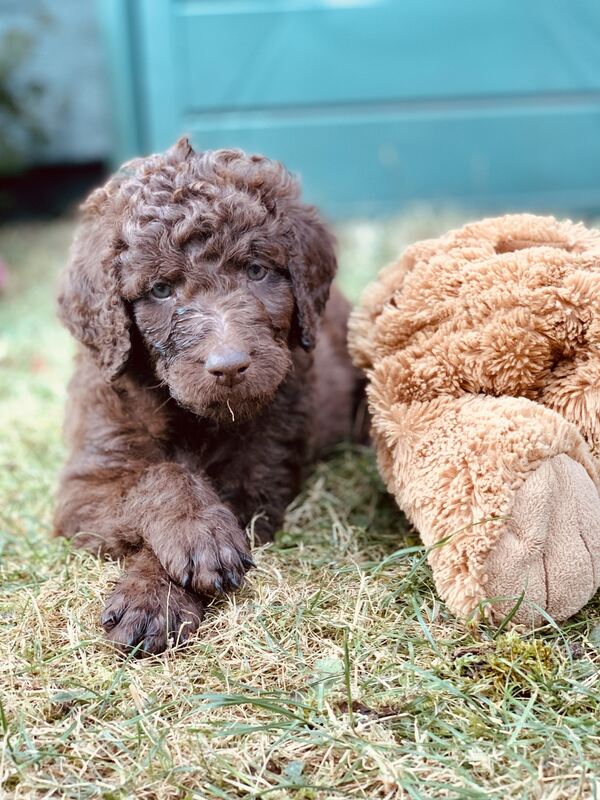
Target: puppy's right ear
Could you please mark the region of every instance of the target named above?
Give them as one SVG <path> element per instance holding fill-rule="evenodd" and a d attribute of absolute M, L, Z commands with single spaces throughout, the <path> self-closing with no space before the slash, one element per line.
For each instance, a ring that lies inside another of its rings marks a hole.
<path fill-rule="evenodd" d="M 91 351 L 108 381 L 120 375 L 125 366 L 131 346 L 129 334 L 130 321 L 119 289 L 119 239 L 116 233 L 114 217 L 110 209 L 110 192 L 104 188 L 93 192 L 83 207 L 85 218 L 74 240 L 69 263 L 62 277 L 58 299 L 59 317 L 74 337 Z"/>

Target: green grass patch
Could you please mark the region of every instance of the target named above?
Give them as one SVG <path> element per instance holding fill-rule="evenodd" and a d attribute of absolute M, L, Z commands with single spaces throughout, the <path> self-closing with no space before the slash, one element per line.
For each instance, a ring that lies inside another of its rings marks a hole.
<path fill-rule="evenodd" d="M 419 542 L 384 491 L 370 451 L 341 447 L 318 465 L 288 513 L 285 528 L 274 543 L 256 552 L 257 568 L 240 594 L 214 606 L 196 640 L 189 647 L 141 662 L 119 660 L 102 638 L 98 620 L 104 600 L 120 570 L 117 564 L 102 564 L 49 537 L 53 492 L 63 453 L 60 429 L 73 346 L 54 319 L 53 288 L 73 229 L 69 221 L 43 225 L 21 225 L 0 231 L 0 253 L 11 266 L 11 284 L 0 305 L 0 798 L 257 798 L 317 800 L 324 798 L 591 798 L 600 795 L 599 602 L 595 601 L 560 629 L 547 626 L 533 633 L 469 627 L 455 621 L 438 599 Z M 354 298 L 369 276 L 408 241 L 439 232 L 457 220 L 422 211 L 388 224 L 346 226 L 340 230 L 342 284 Z"/>

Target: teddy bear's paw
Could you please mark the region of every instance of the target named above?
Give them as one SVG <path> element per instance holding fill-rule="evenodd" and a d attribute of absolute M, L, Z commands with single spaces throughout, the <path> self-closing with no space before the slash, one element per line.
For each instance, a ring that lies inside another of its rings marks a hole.
<path fill-rule="evenodd" d="M 524 599 L 513 618 L 514 622 L 539 624 L 543 619 L 536 605 L 557 621 L 566 619 L 575 613 L 589 601 L 600 585 L 600 498 L 597 489 L 585 469 L 569 456 L 562 454 L 548 459 L 530 475 L 516 493 L 512 512 L 504 530 L 485 563 L 487 598 L 513 598 L 494 601 L 491 607 L 492 619 L 498 623 L 514 606 L 516 599 L 524 592 Z"/>

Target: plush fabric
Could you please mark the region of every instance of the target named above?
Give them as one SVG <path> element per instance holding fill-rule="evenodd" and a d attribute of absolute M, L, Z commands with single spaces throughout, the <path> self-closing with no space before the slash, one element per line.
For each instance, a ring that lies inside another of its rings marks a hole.
<path fill-rule="evenodd" d="M 502 618 L 522 592 L 525 596 L 513 620 L 538 623 L 541 609 L 560 621 L 573 614 L 591 598 L 600 584 L 600 509 L 599 490 L 600 422 L 600 232 L 549 217 L 513 215 L 473 223 L 436 239 L 413 244 L 366 290 L 350 321 L 350 346 L 355 363 L 366 371 L 374 440 L 380 469 L 390 491 L 430 548 L 429 559 L 439 593 L 454 613 L 466 618 L 479 608 L 493 621 Z"/>

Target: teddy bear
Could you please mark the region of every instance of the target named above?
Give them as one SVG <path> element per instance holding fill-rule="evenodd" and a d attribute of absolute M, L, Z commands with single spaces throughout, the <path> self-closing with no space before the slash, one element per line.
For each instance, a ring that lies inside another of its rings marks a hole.
<path fill-rule="evenodd" d="M 423 540 L 438 593 L 452 613 L 461 618 L 536 625 L 551 619 L 561 622 L 575 613 L 594 596 L 600 581 L 600 232 L 572 222 L 519 213 L 475 222 L 437 238 L 412 244 L 367 287 L 350 320 L 349 343 L 354 363 L 365 371 L 374 445 L 383 481 Z"/>

